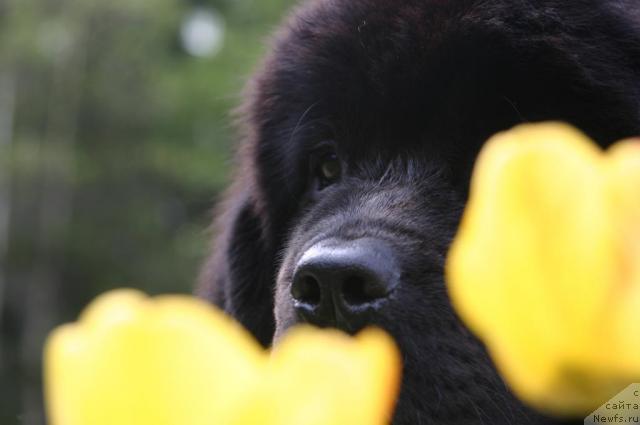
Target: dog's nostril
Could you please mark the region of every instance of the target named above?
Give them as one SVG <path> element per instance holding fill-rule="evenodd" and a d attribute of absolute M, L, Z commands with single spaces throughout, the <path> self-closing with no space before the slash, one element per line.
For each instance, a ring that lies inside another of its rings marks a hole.
<path fill-rule="evenodd" d="M 358 276 L 350 276 L 345 280 L 342 288 L 344 300 L 349 304 L 354 305 L 366 303 L 368 299 L 365 289 L 365 280 Z"/>
<path fill-rule="evenodd" d="M 321 299 L 321 292 L 320 285 L 317 279 L 310 275 L 306 275 L 296 280 L 291 289 L 291 294 L 296 301 L 315 306 L 319 304 Z"/>
<path fill-rule="evenodd" d="M 385 287 L 374 280 L 368 279 L 362 276 L 352 275 L 346 278 L 343 284 L 342 292 L 345 301 L 351 305 L 360 305 L 368 303 L 376 299 L 384 297 L 386 293 Z"/>

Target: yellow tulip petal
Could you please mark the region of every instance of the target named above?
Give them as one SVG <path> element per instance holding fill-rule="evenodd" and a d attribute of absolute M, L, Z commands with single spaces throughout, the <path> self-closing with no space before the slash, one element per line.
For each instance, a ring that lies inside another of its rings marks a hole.
<path fill-rule="evenodd" d="M 245 330 L 201 301 L 181 296 L 167 296 L 152 300 L 135 291 L 125 290 L 112 292 L 97 299 L 83 314 L 77 324 L 63 326 L 53 333 L 45 349 L 46 391 L 50 420 L 53 425 L 147 425 L 207 425 L 224 422 L 229 406 L 245 392 L 265 357 L 258 345 Z"/>
<path fill-rule="evenodd" d="M 637 264 L 637 230 L 637 202 L 640 186 L 637 145 L 631 142 L 606 155 L 584 135 L 571 127 L 561 123 L 524 124 L 493 137 L 480 154 L 472 179 L 470 197 L 459 231 L 448 258 L 447 278 L 453 303 L 464 320 L 485 342 L 504 377 L 523 399 L 542 409 L 562 413 L 587 412 L 620 385 L 620 377 L 629 378 L 612 365 L 621 361 L 623 348 L 619 335 L 630 330 L 629 326 L 617 327 L 614 287 L 620 284 L 621 258 L 627 258 L 625 277 L 636 282 L 633 290 L 628 290 L 629 306 L 623 309 L 627 319 L 637 324 L 638 299 Z M 621 232 L 627 234 L 626 246 L 621 245 Z M 634 218 L 622 218 L 635 208 Z"/>
<path fill-rule="evenodd" d="M 399 385 L 400 356 L 391 338 L 381 331 L 372 329 L 361 332 L 355 339 L 335 330 L 319 330 L 308 327 L 301 327 L 292 331 L 276 348 L 271 360 L 271 391 L 278 396 L 273 424 L 286 425 L 363 424 L 389 424 Z"/>
<path fill-rule="evenodd" d="M 625 374 L 640 371 L 640 230 L 640 139 L 634 139 L 620 142 L 613 146 L 609 152 L 608 168 L 612 202 L 617 215 L 615 219 L 621 240 L 619 244 L 619 258 L 621 263 L 618 270 L 620 274 L 617 280 L 619 283 L 612 292 L 613 302 L 621 304 L 616 310 L 615 324 L 610 331 L 615 334 L 614 338 L 621 343 L 619 350 L 619 366 Z"/>
<path fill-rule="evenodd" d="M 381 331 L 367 330 L 354 339 L 336 331 L 326 331 L 304 327 L 286 336 L 271 359 L 241 326 L 210 305 L 187 296 L 163 296 L 152 299 L 135 290 L 118 290 L 99 297 L 85 310 L 76 324 L 62 326 L 53 332 L 45 347 L 45 393 L 49 420 L 52 425 L 247 425 L 251 424 L 272 425 L 352 424 L 373 425 L 388 423 L 398 390 L 400 364 L 399 355 L 391 338 Z"/>

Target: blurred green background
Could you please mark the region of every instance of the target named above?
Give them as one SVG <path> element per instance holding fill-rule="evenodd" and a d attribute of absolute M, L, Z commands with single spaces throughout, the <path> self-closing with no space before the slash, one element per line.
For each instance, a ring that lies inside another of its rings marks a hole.
<path fill-rule="evenodd" d="M 102 291 L 123 286 L 138 287 L 150 293 L 190 292 L 207 248 L 210 211 L 228 179 L 235 135 L 229 112 L 240 102 L 240 91 L 265 49 L 267 38 L 294 0 L 0 0 L 0 325 L 2 335 L 0 353 L 0 425 L 45 423 L 42 408 L 40 357 L 44 337 L 57 324 L 74 319 L 85 304 Z"/>

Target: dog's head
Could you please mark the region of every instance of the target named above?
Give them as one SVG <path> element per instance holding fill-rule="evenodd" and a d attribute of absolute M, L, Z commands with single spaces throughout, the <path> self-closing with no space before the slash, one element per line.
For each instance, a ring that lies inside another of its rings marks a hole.
<path fill-rule="evenodd" d="M 246 325 L 266 345 L 299 321 L 340 328 L 351 333 L 370 325 L 382 327 L 394 336 L 404 354 L 405 376 L 397 423 L 412 423 L 440 418 L 443 423 L 520 423 L 528 414 L 505 389 L 480 343 L 463 327 L 450 306 L 443 278 L 444 261 L 463 209 L 473 161 L 486 137 L 524 120 L 562 119 L 579 126 L 605 144 L 638 131 L 637 92 L 623 90 L 637 75 L 637 69 L 616 69 L 616 79 L 601 58 L 622 55 L 630 43 L 617 44 L 615 32 L 623 33 L 621 19 L 615 31 L 594 21 L 600 41 L 576 39 L 570 16 L 591 17 L 594 10 L 571 10 L 560 1 L 549 10 L 512 9 L 510 2 L 387 1 L 383 0 L 341 1 L 319 0 L 297 11 L 277 36 L 271 52 L 252 81 L 242 113 L 247 132 L 238 175 L 220 219 L 214 253 L 202 277 L 205 293 Z M 550 26 L 558 16 L 567 16 L 563 29 Z M 556 31 L 552 36 L 534 30 L 544 24 Z"/>

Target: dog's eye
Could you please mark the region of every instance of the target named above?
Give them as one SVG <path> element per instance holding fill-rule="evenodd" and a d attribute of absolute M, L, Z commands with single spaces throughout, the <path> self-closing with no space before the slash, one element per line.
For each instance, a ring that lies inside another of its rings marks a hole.
<path fill-rule="evenodd" d="M 323 161 L 320 165 L 320 170 L 323 178 L 330 181 L 335 180 L 340 177 L 341 167 L 338 159 L 335 154 L 332 154 L 326 158 L 323 158 Z"/>
<path fill-rule="evenodd" d="M 336 182 L 341 177 L 342 167 L 340 160 L 335 152 L 328 152 L 320 157 L 317 163 L 315 173 L 319 183 L 319 189 L 322 189 Z"/>

